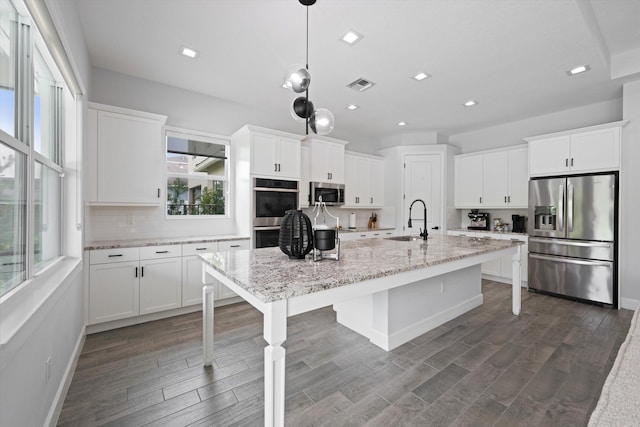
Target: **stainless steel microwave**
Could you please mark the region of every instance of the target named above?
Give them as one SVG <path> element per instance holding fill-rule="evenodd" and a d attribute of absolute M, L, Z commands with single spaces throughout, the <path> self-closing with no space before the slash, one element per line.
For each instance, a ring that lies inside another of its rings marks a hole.
<path fill-rule="evenodd" d="M 310 182 L 310 189 L 311 205 L 321 201 L 328 205 L 340 205 L 344 204 L 344 192 L 345 188 L 344 184 L 340 184 L 319 182 Z"/>

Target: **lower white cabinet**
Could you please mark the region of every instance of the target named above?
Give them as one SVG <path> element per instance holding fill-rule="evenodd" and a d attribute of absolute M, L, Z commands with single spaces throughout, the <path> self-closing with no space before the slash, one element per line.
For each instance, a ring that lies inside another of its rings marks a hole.
<path fill-rule="evenodd" d="M 528 260 L 528 236 L 524 235 L 495 233 L 454 230 L 448 230 L 447 234 L 457 236 L 481 238 L 491 238 L 503 240 L 516 240 L 524 242 L 521 248 L 521 281 L 527 282 Z M 513 276 L 512 271 L 512 259 L 511 255 L 507 255 L 500 258 L 482 263 L 481 268 L 482 273 L 498 281 L 506 282 L 510 283 Z"/>
<path fill-rule="evenodd" d="M 88 323 L 91 325 L 171 310 L 202 303 L 203 271 L 199 253 L 245 249 L 249 249 L 249 239 L 200 243 L 93 250 L 89 252 Z M 217 282 L 215 296 L 216 300 L 223 300 L 238 296 L 223 285 Z"/>
<path fill-rule="evenodd" d="M 351 231 L 343 232 L 339 233 L 339 237 L 341 241 L 346 241 L 363 239 L 370 238 L 388 237 L 395 236 L 396 234 L 395 230 L 391 229 L 392 230 L 387 229 L 385 230 L 369 230 L 361 232 L 355 231 Z"/>

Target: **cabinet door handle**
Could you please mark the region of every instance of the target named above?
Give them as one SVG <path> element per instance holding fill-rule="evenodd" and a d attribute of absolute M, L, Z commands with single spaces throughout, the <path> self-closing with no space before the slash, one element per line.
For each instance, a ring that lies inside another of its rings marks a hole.
<path fill-rule="evenodd" d="M 161 191 L 159 187 L 157 190 L 157 197 L 160 198 L 161 196 Z"/>
<path fill-rule="evenodd" d="M 567 168 L 569 164 L 568 163 L 568 158 L 566 158 L 565 161 L 565 165 Z"/>
<path fill-rule="evenodd" d="M 230 245 L 230 248 L 236 248 L 240 247 L 240 244 L 235 244 L 237 245 Z"/>
<path fill-rule="evenodd" d="M 141 277 L 144 277 L 144 266 L 142 266 L 141 269 Z"/>
<path fill-rule="evenodd" d="M 507 196 L 504 197 L 504 202 L 507 203 Z"/>
<path fill-rule="evenodd" d="M 574 160 L 572 157 L 571 160 L 570 164 L 573 168 L 574 164 Z"/>
<path fill-rule="evenodd" d="M 373 204 L 374 202 L 373 201 L 373 197 L 370 198 L 370 203 Z"/>
<path fill-rule="evenodd" d="M 135 276 L 137 279 L 138 275 L 138 267 L 135 267 Z"/>
<path fill-rule="evenodd" d="M 277 163 L 274 163 L 274 172 L 277 172 Z"/>
<path fill-rule="evenodd" d="M 169 251 L 167 250 L 163 250 L 165 251 L 157 251 L 154 253 L 158 254 L 162 254 L 169 253 Z"/>
<path fill-rule="evenodd" d="M 481 205 L 482 201 L 482 197 L 479 197 L 479 202 Z"/>
<path fill-rule="evenodd" d="M 111 254 L 107 256 L 110 258 L 115 257 L 121 257 L 124 255 L 122 254 Z"/>
<path fill-rule="evenodd" d="M 508 196 L 508 201 L 510 204 L 510 196 Z"/>

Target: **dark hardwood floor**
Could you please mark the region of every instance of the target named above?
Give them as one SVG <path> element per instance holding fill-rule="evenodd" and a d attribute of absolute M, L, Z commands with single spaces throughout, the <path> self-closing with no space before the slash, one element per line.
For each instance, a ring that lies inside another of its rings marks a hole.
<path fill-rule="evenodd" d="M 286 424 L 291 426 L 346 425 L 390 426 L 533 426 L 585 426 L 597 401 L 602 386 L 628 330 L 633 313 L 628 310 L 612 310 L 523 291 L 523 312 L 518 318 L 511 314 L 510 286 L 483 281 L 484 304 L 388 353 L 337 323 L 330 307 L 290 318 L 288 326 L 286 388 Z M 201 313 L 195 313 L 88 336 L 59 419 L 58 426 L 116 425 L 121 426 L 258 426 L 263 424 L 263 348 L 261 313 L 244 303 L 216 309 L 215 320 L 216 345 L 214 369 L 202 367 Z"/>

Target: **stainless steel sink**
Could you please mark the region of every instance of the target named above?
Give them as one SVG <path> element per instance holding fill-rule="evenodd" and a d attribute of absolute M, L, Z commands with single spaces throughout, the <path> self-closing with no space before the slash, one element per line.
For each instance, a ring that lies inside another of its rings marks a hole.
<path fill-rule="evenodd" d="M 402 241 L 409 241 L 422 240 L 422 239 L 416 236 L 393 236 L 391 237 L 390 237 L 385 238 L 389 240 Z"/>

